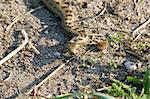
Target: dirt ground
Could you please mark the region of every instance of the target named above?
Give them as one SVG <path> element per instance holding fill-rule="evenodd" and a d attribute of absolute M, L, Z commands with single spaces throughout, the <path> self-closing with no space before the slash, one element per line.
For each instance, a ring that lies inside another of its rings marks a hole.
<path fill-rule="evenodd" d="M 88 19 L 78 23 L 80 28 L 83 26 L 86 32 L 94 33 L 97 32 L 100 34 L 101 38 L 107 40 L 109 43 L 109 45 L 106 52 L 102 52 L 95 50 L 85 54 L 84 55 L 80 54 L 75 57 L 69 54 L 67 44 L 69 42 L 70 38 L 66 35 L 66 31 L 62 28 L 60 19 L 55 15 L 49 11 L 45 6 L 25 16 L 21 19 L 15 24 L 13 26 L 10 31 L 6 31 L 7 26 L 13 22 L 13 19 L 27 12 L 33 8 L 43 5 L 42 3 L 35 0 L 0 0 L 0 59 L 2 59 L 15 49 L 22 43 L 24 39 L 20 31 L 23 29 L 27 32 L 30 40 L 35 47 L 39 50 L 40 54 L 36 54 L 31 46 L 28 44 L 20 51 L 10 59 L 0 66 L 0 99 L 9 98 L 13 98 L 26 99 L 33 94 L 29 94 L 29 90 L 33 88 L 41 81 L 51 73 L 58 67 L 63 64 L 72 57 L 74 58 L 53 76 L 40 86 L 38 88 L 35 93 L 40 96 L 48 96 L 66 94 L 64 93 L 83 92 L 87 88 L 94 92 L 105 92 L 103 91 L 99 91 L 100 89 L 111 85 L 110 77 L 117 79 L 126 84 L 130 84 L 138 88 L 137 93 L 140 92 L 143 85 L 136 85 L 129 83 L 126 79 L 127 76 L 135 76 L 143 80 L 143 75 L 146 68 L 150 63 L 150 24 L 148 24 L 141 29 L 133 36 L 132 33 L 134 30 L 140 26 L 150 18 L 150 0 L 144 0 L 139 3 L 135 6 L 134 0 L 83 0 L 86 2 L 81 6 L 81 11 L 76 12 L 81 19 L 92 16 L 96 15 L 103 9 L 103 5 L 102 1 L 105 1 L 107 4 L 106 10 L 104 14 L 93 19 Z M 133 70 L 130 70 L 130 63 L 126 67 L 126 62 L 131 62 L 137 67 Z M 139 34 L 139 38 L 135 39 Z"/>

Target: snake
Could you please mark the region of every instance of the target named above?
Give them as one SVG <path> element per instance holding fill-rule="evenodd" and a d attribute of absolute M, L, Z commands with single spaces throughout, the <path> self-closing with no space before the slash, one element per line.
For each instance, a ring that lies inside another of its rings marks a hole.
<path fill-rule="evenodd" d="M 69 2 L 70 4 L 69 0 L 42 0 L 42 1 L 50 11 L 51 11 L 55 14 L 58 15 L 58 16 L 61 20 L 62 25 L 65 30 L 66 30 L 68 35 L 71 37 L 72 37 L 83 34 L 85 32 L 79 28 L 74 26 L 73 21 L 73 12 L 69 7 Z"/>
<path fill-rule="evenodd" d="M 84 45 L 84 42 L 85 44 L 88 40 L 88 37 L 87 39 L 86 34 L 84 30 L 75 25 L 74 25 L 73 21 L 74 23 L 74 17 L 73 10 L 69 7 L 70 3 L 70 1 L 68 0 L 42 0 L 43 4 L 45 4 L 47 8 L 55 14 L 61 19 L 62 27 L 67 31 L 67 35 L 71 37 L 72 37 L 72 38 L 69 43 L 68 46 L 69 44 L 69 50 L 70 48 L 71 52 L 75 54 L 77 49 L 78 48 Z M 102 49 L 106 49 L 108 45 L 106 41 L 101 41 L 103 42 L 98 42 L 98 46 L 99 45 L 101 46 L 98 48 Z M 81 0 L 76 0 L 79 2 L 81 2 Z"/>

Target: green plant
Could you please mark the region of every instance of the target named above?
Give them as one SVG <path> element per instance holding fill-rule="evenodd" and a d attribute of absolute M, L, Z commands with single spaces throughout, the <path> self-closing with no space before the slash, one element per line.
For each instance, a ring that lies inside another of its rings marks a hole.
<path fill-rule="evenodd" d="M 117 68 L 119 66 L 112 60 L 108 63 L 109 65 L 109 66 L 113 68 Z"/>
<path fill-rule="evenodd" d="M 130 82 L 133 82 L 139 84 L 139 83 L 143 83 L 143 80 L 136 78 L 138 77 L 127 76 L 127 80 Z"/>
<path fill-rule="evenodd" d="M 137 46 L 138 48 L 138 49 L 142 50 L 145 49 L 146 45 L 142 42 L 139 42 Z"/>
<path fill-rule="evenodd" d="M 107 89 L 108 93 L 113 96 L 119 97 L 120 96 L 125 98 L 126 99 L 150 99 L 150 64 L 145 72 L 144 79 L 145 80 L 141 80 L 136 77 L 133 77 L 129 76 L 128 75 L 127 80 L 138 84 L 140 83 L 144 83 L 144 88 L 142 90 L 141 94 L 139 95 L 136 94 L 136 88 L 134 87 L 129 86 L 123 83 L 118 80 L 114 79 L 110 79 L 113 81 L 112 86 L 110 89 Z"/>
<path fill-rule="evenodd" d="M 149 65 L 146 72 L 145 71 L 144 80 L 144 94 L 150 95 L 150 65 Z"/>
<path fill-rule="evenodd" d="M 107 92 L 111 95 L 117 97 L 122 97 L 120 96 L 124 97 L 129 95 L 124 91 L 125 90 L 121 87 L 123 86 L 120 86 L 115 83 L 113 83 L 112 86 L 112 88 L 108 89 Z"/>
<path fill-rule="evenodd" d="M 120 42 L 124 37 L 124 35 L 120 33 L 115 34 L 117 35 L 113 35 L 109 36 L 108 41 L 116 43 Z"/>
<path fill-rule="evenodd" d="M 57 96 L 54 98 L 52 99 L 77 99 L 75 98 L 80 99 L 115 99 L 117 98 L 104 94 L 95 92 L 93 93 L 88 93 L 90 94 L 86 93 L 71 93 L 63 95 Z"/>
<path fill-rule="evenodd" d="M 137 83 L 144 83 L 144 87 L 140 95 L 136 94 L 136 88 L 134 87 L 132 87 L 123 83 L 118 80 L 110 78 L 113 83 L 112 82 L 112 87 L 108 89 L 104 89 L 111 95 L 110 97 L 109 95 L 95 92 L 89 93 L 82 93 L 84 92 L 78 93 L 70 93 L 62 95 L 54 96 L 56 97 L 52 97 L 49 99 L 76 99 L 74 98 L 81 99 L 117 99 L 115 97 L 121 97 L 121 98 L 126 99 L 150 99 L 150 64 L 145 72 L 144 79 L 145 80 L 141 80 L 136 77 L 133 77 L 129 76 L 128 75 L 127 80 L 130 81 Z M 115 96 L 114 98 L 113 95 L 114 96 Z"/>
<path fill-rule="evenodd" d="M 118 97 L 123 97 L 127 99 L 141 99 L 137 97 L 139 97 L 136 93 L 136 88 L 134 87 L 129 86 L 123 83 L 118 80 L 114 79 L 110 79 L 115 83 L 112 84 L 112 88 L 108 89 L 107 90 L 110 95 Z"/>
<path fill-rule="evenodd" d="M 138 0 L 139 3 L 143 3 L 145 1 L 143 0 Z"/>

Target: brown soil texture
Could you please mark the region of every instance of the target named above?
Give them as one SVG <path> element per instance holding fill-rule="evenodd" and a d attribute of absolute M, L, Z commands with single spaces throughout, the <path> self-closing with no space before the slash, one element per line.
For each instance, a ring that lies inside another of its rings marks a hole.
<path fill-rule="evenodd" d="M 13 22 L 13 19 L 24 14 L 33 8 L 43 5 L 40 1 L 36 0 L 0 0 L 0 60 L 2 59 L 18 47 L 22 43 L 24 39 L 20 31 L 23 29 L 28 33 L 29 38 L 32 43 L 41 53 L 37 55 L 34 51 L 33 48 L 28 44 L 20 51 L 10 59 L 0 66 L 0 99 L 9 98 L 14 98 L 25 99 L 29 98 L 33 94 L 29 94 L 29 90 L 33 88 L 41 81 L 50 74 L 57 68 L 68 60 L 72 57 L 74 58 L 53 76 L 40 86 L 36 91 L 36 95 L 43 96 L 60 95 L 68 93 L 79 92 L 83 92 L 87 88 L 93 92 L 99 92 L 103 93 L 105 91 L 99 91 L 99 89 L 109 86 L 111 86 L 111 82 L 109 78 L 114 78 L 120 81 L 133 86 L 137 87 L 137 92 L 138 94 L 143 86 L 142 84 L 138 85 L 130 83 L 126 80 L 127 76 L 135 76 L 139 78 L 139 79 L 143 79 L 144 72 L 150 63 L 150 24 L 148 24 L 137 32 L 135 36 L 131 35 L 133 31 L 140 26 L 150 18 L 150 0 L 144 0 L 139 3 L 135 3 L 136 0 L 84 0 L 78 7 L 77 14 L 80 19 L 87 19 L 76 23 L 80 27 L 84 28 L 86 32 L 94 33 L 97 32 L 102 35 L 98 38 L 106 40 L 109 42 L 109 46 L 105 52 L 95 50 L 95 46 L 89 46 L 91 51 L 85 54 L 80 54 L 75 57 L 75 55 L 70 55 L 67 44 L 71 38 L 66 35 L 66 31 L 62 28 L 60 19 L 56 15 L 50 11 L 45 7 L 43 7 L 21 18 L 18 22 L 14 24 L 10 31 L 6 31 L 7 26 Z M 134 71 L 130 71 L 125 67 L 124 63 L 128 61 L 132 61 L 137 67 Z M 103 15 L 96 17 L 92 19 L 91 16 L 97 15 L 103 8 L 103 2 L 106 2 L 107 5 L 105 13 Z M 141 33 L 138 39 L 134 41 L 135 37 Z"/>

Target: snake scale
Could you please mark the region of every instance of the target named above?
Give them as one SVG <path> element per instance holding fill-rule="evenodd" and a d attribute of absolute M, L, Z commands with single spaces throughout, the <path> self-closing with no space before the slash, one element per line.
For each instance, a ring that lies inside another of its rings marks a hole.
<path fill-rule="evenodd" d="M 77 26 L 76 26 L 73 24 L 74 18 L 73 10 L 69 8 L 71 7 L 69 7 L 70 1 L 68 0 L 42 0 L 42 1 L 50 11 L 51 11 L 55 14 L 59 16 L 58 17 L 61 19 L 63 28 L 68 32 L 67 34 L 71 37 L 73 37 L 70 41 L 68 45 L 69 48 L 71 52 L 75 54 L 77 53 L 76 50 L 80 47 L 84 45 L 84 43 L 86 43 L 88 39 L 86 36 L 86 34 L 84 30 Z M 99 44 L 99 49 L 102 50 L 107 48 L 108 44 L 106 41 L 100 41 L 102 42 L 97 42 L 98 46 Z M 77 0 L 78 2 L 82 2 L 81 0 Z"/>

